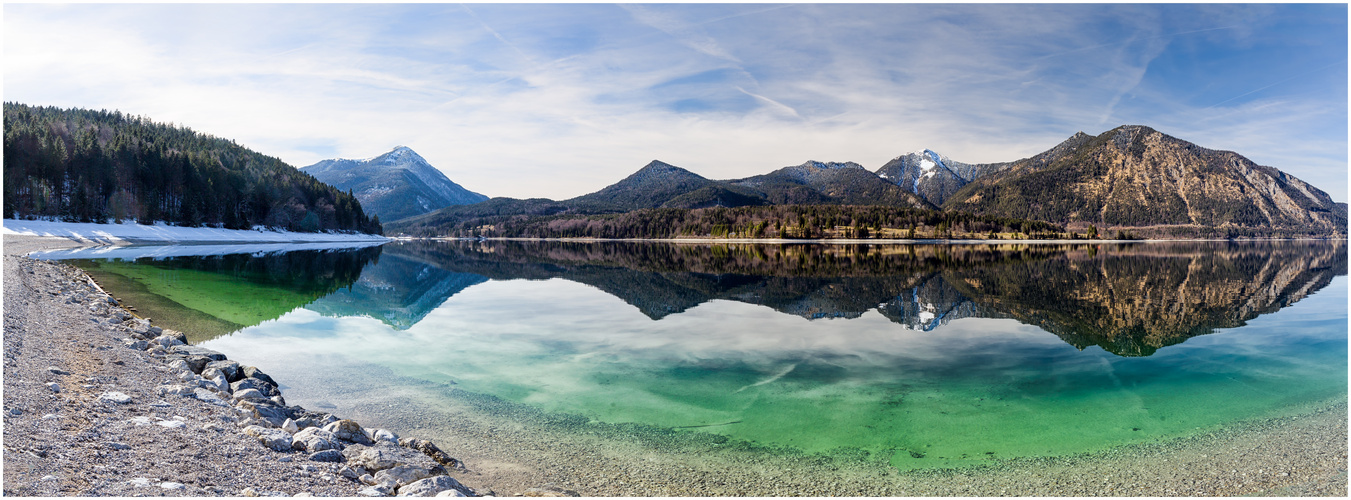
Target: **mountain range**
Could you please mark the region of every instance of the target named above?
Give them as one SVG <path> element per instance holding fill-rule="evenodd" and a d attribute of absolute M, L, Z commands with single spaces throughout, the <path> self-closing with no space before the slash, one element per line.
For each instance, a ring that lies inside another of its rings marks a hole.
<path fill-rule="evenodd" d="M 470 204 L 486 201 L 488 197 L 468 190 L 452 181 L 409 147 L 398 146 L 386 153 L 365 160 L 342 159 L 324 160 L 299 169 L 341 190 L 352 192 L 367 212 L 386 220 L 395 220 L 426 213 L 449 206 Z"/>
<path fill-rule="evenodd" d="M 1010 162 L 967 164 L 926 148 L 897 157 L 872 172 L 854 162 L 808 162 L 741 179 L 711 180 L 677 166 L 654 160 L 631 175 L 596 192 L 565 200 L 495 198 L 481 204 L 452 206 L 389 224 L 391 230 L 438 228 L 445 235 L 454 227 L 477 226 L 512 217 L 581 216 L 663 208 L 690 209 L 776 205 L 875 205 L 946 211 L 1048 222 L 1076 231 L 1090 228 L 1133 228 L 1153 237 L 1267 234 L 1316 236 L 1346 235 L 1347 207 L 1315 187 L 1273 167 L 1259 165 L 1236 153 L 1207 149 L 1146 127 L 1133 125 L 1116 128 L 1095 136 L 1079 132 L 1039 155 Z"/>

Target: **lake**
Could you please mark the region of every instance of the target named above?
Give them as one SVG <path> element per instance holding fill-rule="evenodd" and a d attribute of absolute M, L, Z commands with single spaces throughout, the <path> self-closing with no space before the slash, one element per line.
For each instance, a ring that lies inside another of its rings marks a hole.
<path fill-rule="evenodd" d="M 976 467 L 1012 458 L 1068 456 L 1184 437 L 1259 418 L 1281 417 L 1347 398 L 1347 254 L 1345 241 L 1136 243 L 1128 244 L 769 244 L 471 241 L 412 241 L 355 249 L 251 249 L 249 253 L 125 248 L 121 254 L 73 261 L 158 325 L 187 332 L 192 341 L 264 369 L 281 383 L 287 402 L 400 431 L 456 441 L 470 421 L 486 436 L 528 430 L 539 441 L 621 448 L 634 455 L 736 448 L 739 453 L 883 463 L 900 471 Z M 45 258 L 86 257 L 78 252 Z M 466 443 L 461 454 L 479 453 Z"/>

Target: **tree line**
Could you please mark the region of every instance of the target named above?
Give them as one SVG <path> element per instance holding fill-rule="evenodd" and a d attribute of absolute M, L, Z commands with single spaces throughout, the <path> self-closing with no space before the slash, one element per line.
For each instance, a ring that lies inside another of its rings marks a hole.
<path fill-rule="evenodd" d="M 368 217 L 355 197 L 321 182 L 274 157 L 262 155 L 229 140 L 115 111 L 39 107 L 8 102 L 4 104 L 4 218 L 48 218 L 71 222 L 165 222 L 177 225 L 248 229 L 259 226 L 306 232 L 337 230 L 379 234 L 382 230 L 378 217 Z"/>
<path fill-rule="evenodd" d="M 411 223 L 391 226 L 390 230 L 413 236 L 559 238 L 650 239 L 688 238 L 877 239 L 1051 239 L 1087 237 L 1046 222 L 948 211 L 887 206 L 841 205 L 775 205 L 770 206 L 717 207 L 692 209 L 664 208 L 637 210 L 621 214 L 493 215 L 463 217 L 458 220 L 438 220 L 432 224 Z"/>

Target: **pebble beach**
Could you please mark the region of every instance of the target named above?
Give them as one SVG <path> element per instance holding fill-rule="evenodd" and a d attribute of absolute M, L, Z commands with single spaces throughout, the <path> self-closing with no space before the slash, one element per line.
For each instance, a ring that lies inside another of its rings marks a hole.
<path fill-rule="evenodd" d="M 384 496 L 389 495 L 618 496 L 1347 496 L 1347 407 L 1345 398 L 1298 409 L 1293 416 L 1248 421 L 1186 437 L 1073 456 L 1000 459 L 974 469 L 899 471 L 873 456 L 821 456 L 735 446 L 710 446 L 707 435 L 567 421 L 458 391 L 408 402 L 420 419 L 395 420 L 373 410 L 334 415 L 286 406 L 284 396 L 241 380 L 264 380 L 268 367 L 237 367 L 263 376 L 227 375 L 228 353 L 198 353 L 109 299 L 84 273 L 68 265 L 25 258 L 29 252 L 79 245 L 69 239 L 4 235 L 4 494 L 19 496 Z M 382 388 L 371 387 L 371 402 L 378 402 Z"/>

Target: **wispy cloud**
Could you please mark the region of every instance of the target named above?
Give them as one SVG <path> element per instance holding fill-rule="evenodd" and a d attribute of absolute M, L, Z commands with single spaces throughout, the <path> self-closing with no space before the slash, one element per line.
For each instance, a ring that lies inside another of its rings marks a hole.
<path fill-rule="evenodd" d="M 119 109 L 234 139 L 299 166 L 328 157 L 369 157 L 400 143 L 412 147 L 462 185 L 495 196 L 567 198 L 599 189 L 657 158 L 714 178 L 740 178 L 810 159 L 858 162 L 871 169 L 906 151 L 926 146 L 963 161 L 1003 161 L 1036 154 L 1079 130 L 1094 134 L 1124 123 L 1142 123 L 1209 147 L 1230 148 L 1317 184 L 1338 199 L 1346 198 L 1346 75 L 1325 66 L 1346 59 L 1346 6 L 972 5 L 492 5 L 5 5 L 5 99 L 35 104 Z"/>

